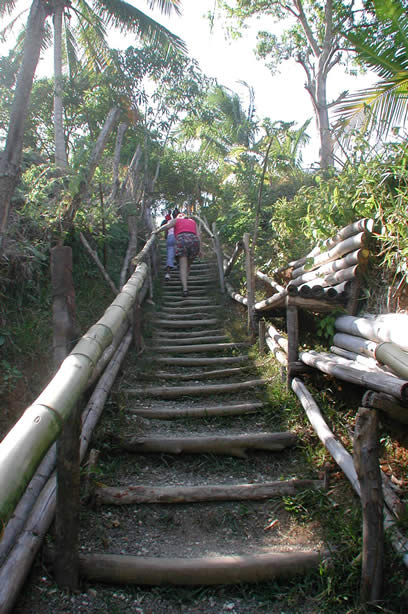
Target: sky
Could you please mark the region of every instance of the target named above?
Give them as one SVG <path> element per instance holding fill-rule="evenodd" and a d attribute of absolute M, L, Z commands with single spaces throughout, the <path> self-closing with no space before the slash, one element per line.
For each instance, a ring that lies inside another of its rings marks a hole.
<path fill-rule="evenodd" d="M 213 10 L 215 0 L 182 0 L 182 16 L 178 17 L 174 12 L 169 18 L 165 16 L 157 9 L 153 11 L 148 9 L 146 0 L 127 0 L 162 24 L 185 41 L 189 54 L 197 60 L 202 70 L 207 76 L 216 78 L 218 82 L 239 94 L 246 106 L 247 89 L 238 82 L 243 81 L 254 88 L 256 113 L 259 118 L 268 117 L 273 121 L 295 121 L 298 128 L 309 118 L 313 118 L 308 130 L 312 142 L 304 149 L 303 160 L 306 167 L 319 160 L 319 142 L 310 98 L 304 88 L 305 76 L 300 66 L 293 60 L 284 63 L 280 73 L 274 76 L 265 66 L 262 60 L 257 60 L 254 53 L 258 28 L 280 28 L 280 25 L 266 24 L 264 20 L 255 22 L 239 40 L 227 40 L 221 22 L 216 21 L 212 32 L 206 15 Z M 328 95 L 329 101 L 336 98 L 344 90 L 354 91 L 365 87 L 376 81 L 372 75 L 349 76 L 339 69 L 328 78 Z M 109 44 L 113 47 L 122 49 L 136 43 L 133 37 L 113 32 L 108 37 Z M 50 65 L 50 54 L 43 62 L 40 74 L 53 74 Z M 0 45 L 0 53 L 6 53 L 7 45 Z"/>
<path fill-rule="evenodd" d="M 248 90 L 238 82 L 243 81 L 254 88 L 256 113 L 260 117 L 270 117 L 272 121 L 295 121 L 298 128 L 307 120 L 313 118 L 307 131 L 312 138 L 303 155 L 304 164 L 308 166 L 319 160 L 319 142 L 310 98 L 304 87 L 305 74 L 302 68 L 293 60 L 286 62 L 282 67 L 280 74 L 274 76 L 262 61 L 255 58 L 256 36 L 258 29 L 266 29 L 265 20 L 256 20 L 240 40 L 227 40 L 221 23 L 216 22 L 212 32 L 206 15 L 213 10 L 215 0 L 182 0 L 182 18 L 175 14 L 167 18 L 158 11 L 143 10 L 185 41 L 190 55 L 197 59 L 202 70 L 207 76 L 216 78 L 223 85 L 227 86 L 244 98 Z M 334 69 L 329 77 L 328 86 L 328 100 L 334 100 L 344 90 L 355 91 L 370 85 L 375 81 L 375 77 L 371 74 L 354 77 L 348 75 L 341 69 Z M 267 28 L 281 28 L 281 25 L 275 25 L 269 22 Z M 141 8 L 140 0 L 136 5 Z"/>

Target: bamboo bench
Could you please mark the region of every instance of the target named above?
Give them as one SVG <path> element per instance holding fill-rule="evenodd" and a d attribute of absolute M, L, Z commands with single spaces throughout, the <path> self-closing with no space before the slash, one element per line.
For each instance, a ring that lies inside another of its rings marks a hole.
<path fill-rule="evenodd" d="M 340 308 L 350 314 L 356 314 L 363 275 L 366 269 L 370 253 L 367 246 L 374 224 L 373 219 L 362 219 L 343 228 L 335 235 L 314 248 L 303 257 L 276 270 L 273 278 L 258 271 L 256 277 L 269 285 L 273 292 L 272 296 L 253 305 L 258 316 L 266 312 L 278 315 L 286 314 L 288 337 L 287 349 L 288 373 L 288 381 L 298 372 L 305 369 L 299 362 L 298 349 L 299 342 L 298 319 L 298 308 L 318 313 L 332 312 Z"/>
<path fill-rule="evenodd" d="M 301 361 L 311 367 L 317 368 L 323 372 L 367 388 L 362 399 L 362 406 L 381 410 L 400 422 L 408 423 L 408 315 L 400 313 L 392 313 L 375 316 L 371 314 L 360 317 L 344 315 L 336 319 L 335 324 L 336 333 L 329 352 L 305 351 L 300 354 Z"/>

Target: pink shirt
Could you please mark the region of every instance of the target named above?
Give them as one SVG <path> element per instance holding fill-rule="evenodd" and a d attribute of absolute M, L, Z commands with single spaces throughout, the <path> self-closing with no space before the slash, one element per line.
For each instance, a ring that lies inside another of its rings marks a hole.
<path fill-rule="evenodd" d="M 176 236 L 181 233 L 187 232 L 197 234 L 197 230 L 196 223 L 193 219 L 187 218 L 176 218 L 175 230 L 175 234 Z"/>

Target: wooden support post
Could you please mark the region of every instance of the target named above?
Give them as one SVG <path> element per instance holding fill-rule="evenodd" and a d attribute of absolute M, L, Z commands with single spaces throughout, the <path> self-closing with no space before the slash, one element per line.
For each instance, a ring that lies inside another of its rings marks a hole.
<path fill-rule="evenodd" d="M 362 570 L 360 590 L 360 600 L 362 604 L 377 602 L 381 599 L 383 578 L 384 533 L 383 528 L 383 500 L 382 483 L 379 465 L 378 417 L 376 411 L 361 407 L 357 414 L 353 446 L 353 458 L 361 489 L 361 500 L 363 515 L 363 547 Z"/>
<path fill-rule="evenodd" d="M 79 404 L 64 425 L 61 435 L 57 443 L 57 494 L 55 527 L 56 525 L 56 546 L 55 575 L 58 585 L 73 590 L 77 589 L 79 585 L 79 565 L 78 552 L 80 509 L 80 437 L 81 425 Z"/>
<path fill-rule="evenodd" d="M 259 343 L 259 352 L 262 354 L 266 353 L 265 352 L 265 340 L 266 328 L 265 321 L 264 319 L 260 319 L 258 323 Z"/>
<path fill-rule="evenodd" d="M 53 356 L 55 368 L 58 369 L 62 362 L 66 357 L 70 351 L 72 342 L 75 336 L 76 329 L 75 320 L 75 293 L 72 275 L 72 250 L 69 246 L 58 245 L 51 250 L 51 277 L 53 300 Z"/>
<path fill-rule="evenodd" d="M 287 380 L 288 387 L 291 387 L 291 381 L 294 376 L 294 374 L 291 368 L 292 364 L 297 363 L 298 359 L 299 334 L 298 319 L 298 308 L 292 305 L 288 301 L 286 313 L 288 342 L 288 357 Z"/>
<path fill-rule="evenodd" d="M 253 257 L 252 250 L 250 246 L 250 237 L 249 233 L 244 233 L 243 240 L 245 253 L 247 288 L 247 298 L 248 320 L 248 332 L 251 340 L 253 341 L 255 336 L 255 312 L 254 308 L 255 300 L 255 279 Z"/>
<path fill-rule="evenodd" d="M 141 306 L 139 301 L 139 297 L 137 297 L 134 303 L 133 310 L 133 343 L 135 347 L 137 352 L 141 351 L 143 343 L 142 335 L 141 330 L 142 332 L 142 311 Z"/>
<path fill-rule="evenodd" d="M 219 237 L 217 232 L 215 221 L 212 226 L 212 230 L 214 238 L 213 238 L 216 254 L 219 274 L 220 288 L 222 293 L 225 293 L 224 276 L 224 265 L 223 260 L 224 260 L 222 252 Z"/>

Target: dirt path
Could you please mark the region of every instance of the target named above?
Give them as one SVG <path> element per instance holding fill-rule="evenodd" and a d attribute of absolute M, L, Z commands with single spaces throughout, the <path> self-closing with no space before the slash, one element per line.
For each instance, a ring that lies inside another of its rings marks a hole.
<path fill-rule="evenodd" d="M 92 553 L 119 555 L 127 568 L 118 575 L 136 574 L 136 584 L 124 586 L 100 582 L 99 565 L 91 558 L 87 569 L 93 580 L 84 580 L 78 594 L 69 594 L 56 586 L 49 569 L 39 559 L 16 608 L 15 613 L 134 612 L 139 614 L 232 612 L 238 614 L 253 612 L 315 612 L 302 590 L 296 591 L 296 583 L 310 565 L 316 571 L 319 551 L 324 549 L 318 524 L 299 522 L 286 510 L 284 497 L 296 492 L 296 479 L 317 479 L 301 472 L 298 450 L 299 436 L 285 431 L 283 418 L 268 412 L 267 383 L 248 356 L 245 340 L 234 338 L 230 318 L 231 305 L 215 292 L 215 270 L 212 263 L 195 264 L 191 273 L 188 298 L 182 299 L 177 273 L 168 282 L 148 324 L 147 348 L 142 359 L 135 352 L 130 353 L 115 392 L 111 397 L 92 444 L 100 453 L 96 472 L 93 505 L 84 502 L 81 518 L 81 554 L 86 557 Z M 321 486 L 314 481 L 300 484 L 298 488 Z M 138 501 L 125 504 L 126 498 L 139 497 Z M 137 557 L 136 572 L 130 557 Z M 255 500 L 248 498 L 253 491 L 257 492 Z M 158 558 L 161 565 L 159 576 L 156 568 Z M 264 582 L 253 585 L 254 578 Z"/>

